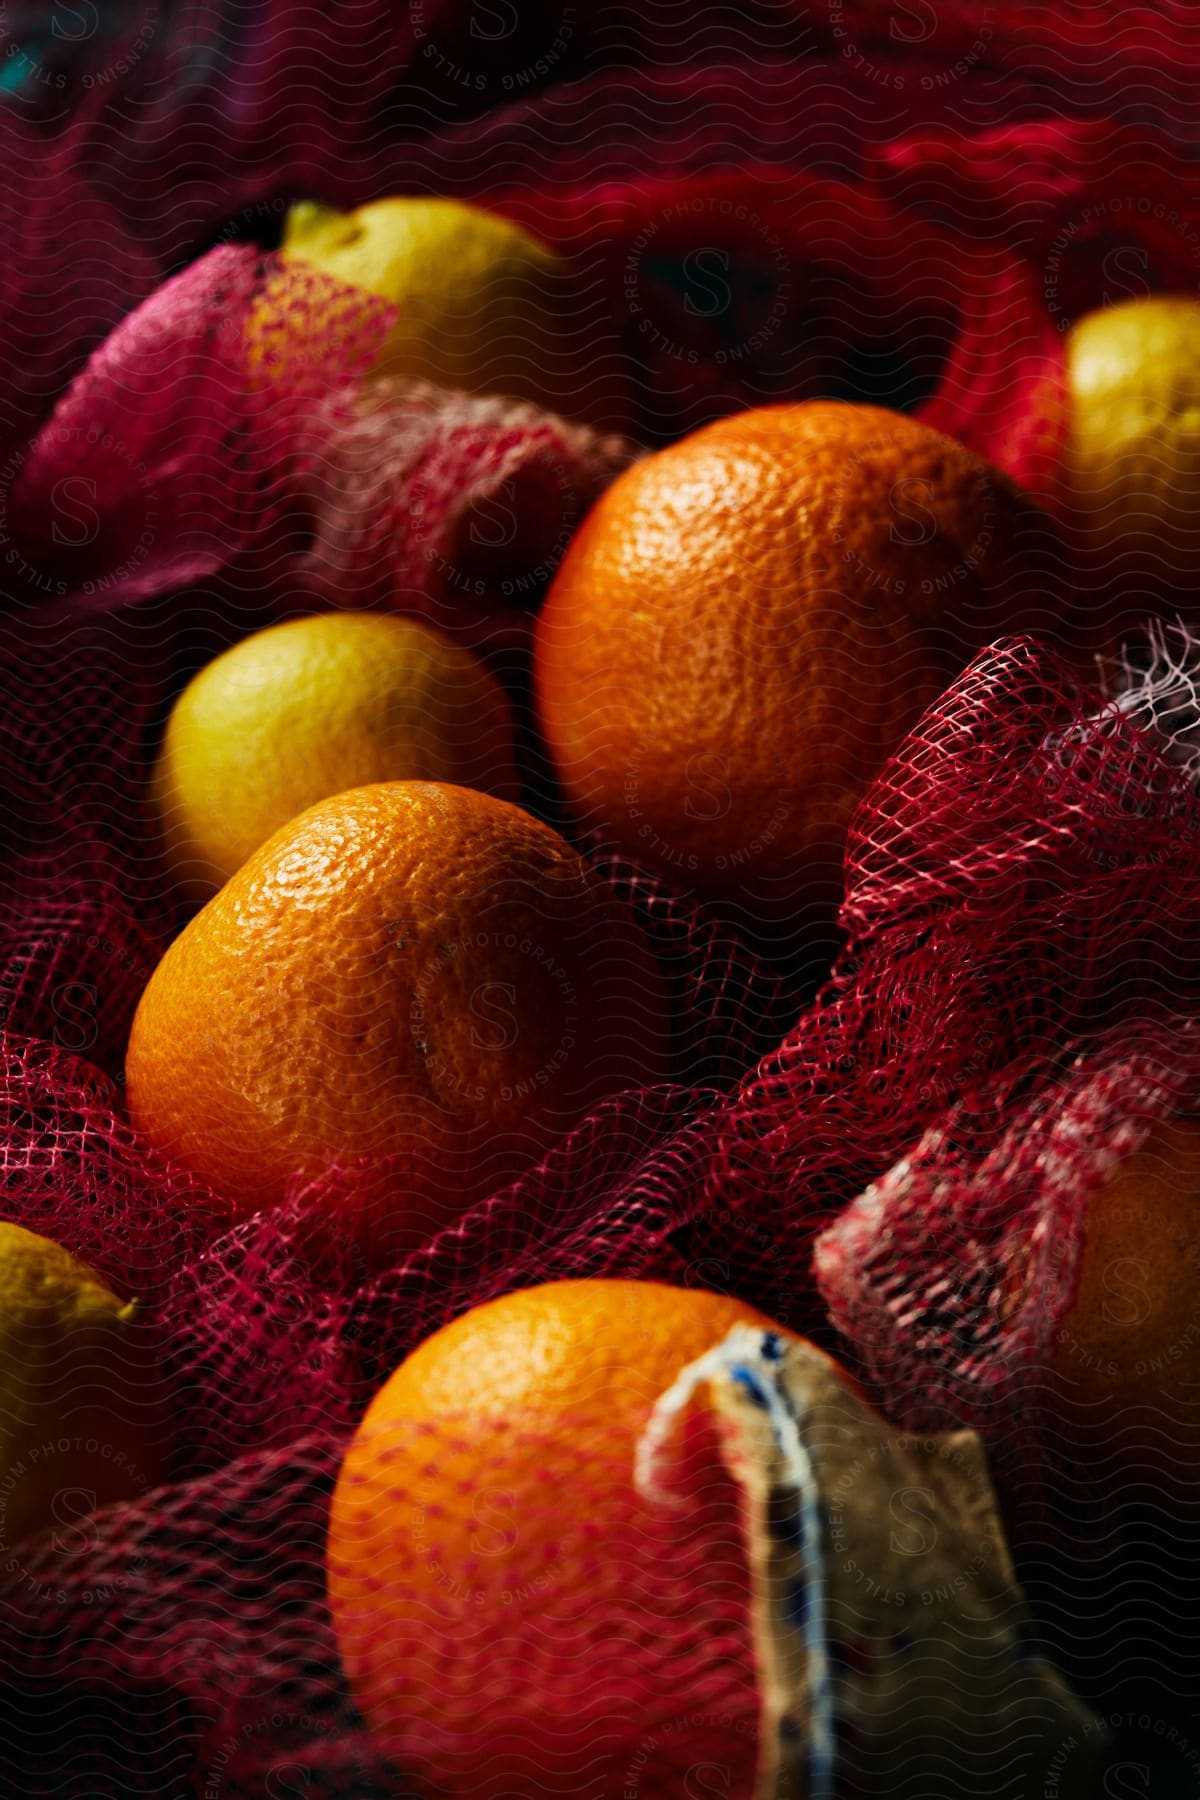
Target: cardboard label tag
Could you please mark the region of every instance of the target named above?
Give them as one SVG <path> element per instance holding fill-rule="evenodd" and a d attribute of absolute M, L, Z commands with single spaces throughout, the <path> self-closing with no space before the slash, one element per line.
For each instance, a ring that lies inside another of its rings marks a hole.
<path fill-rule="evenodd" d="M 689 1368 L 659 1405 L 638 1453 L 638 1480 L 653 1493 L 658 1460 L 674 1421 L 703 1386 L 721 1421 L 726 1460 L 744 1492 L 762 1711 L 756 1800 L 834 1800 L 865 1794 L 937 1800 L 966 1792 L 987 1800 L 1024 1800 L 1053 1786 L 1053 1800 L 1095 1793 L 1105 1734 L 1033 1645 L 1030 1614 L 1013 1570 L 980 1440 L 975 1433 L 911 1434 L 896 1430 L 850 1386 L 830 1360 L 808 1345 L 740 1325 L 718 1348 Z M 1073 1757 L 1070 1790 L 1056 1773 L 1065 1743 L 1091 1744 L 1096 1756 L 1086 1769 Z"/>

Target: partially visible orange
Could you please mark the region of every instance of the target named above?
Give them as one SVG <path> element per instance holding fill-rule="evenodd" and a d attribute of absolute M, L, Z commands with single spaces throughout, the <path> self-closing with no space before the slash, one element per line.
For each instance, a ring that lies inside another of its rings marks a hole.
<path fill-rule="evenodd" d="M 391 1250 L 417 1242 L 500 1186 L 548 1149 L 605 1093 L 662 1078 L 666 1060 L 666 1011 L 660 970 L 631 912 L 558 834 L 505 800 L 443 783 L 396 782 L 355 789 L 317 804 L 275 833 L 188 924 L 152 975 L 135 1016 L 127 1057 L 128 1100 L 133 1121 L 158 1150 L 193 1172 L 243 1213 L 281 1200 L 293 1177 L 320 1177 L 332 1163 L 356 1166 L 364 1194 L 372 1196 L 381 1159 L 395 1159 L 377 1192 Z"/>
<path fill-rule="evenodd" d="M 892 750 L 979 644 L 1040 617 L 1048 523 L 1008 478 L 957 443 L 908 418 L 871 406 L 814 402 L 753 410 L 719 422 L 632 466 L 607 490 L 572 541 L 539 617 L 535 690 L 542 729 L 567 796 L 582 820 L 607 827 L 628 851 L 686 885 L 775 913 L 836 890 L 846 826 L 862 793 Z"/>
<path fill-rule="evenodd" d="M 756 1310 L 730 1297 L 650 1282 L 580 1279 L 529 1289 L 481 1305 L 422 1343 L 378 1393 L 347 1452 L 332 1505 L 328 1547 L 328 1589 L 344 1667 L 357 1704 L 386 1749 L 443 1795 L 545 1794 L 617 1800 L 633 1778 L 657 1800 L 691 1791 L 673 1779 L 674 1760 L 685 1770 L 722 1707 L 730 1714 L 723 1793 L 750 1793 L 756 1745 L 756 1696 L 748 1615 L 749 1585 L 736 1490 L 720 1459 L 710 1413 L 701 1410 L 684 1459 L 688 1504 L 666 1512 L 635 1490 L 635 1449 L 655 1403 L 684 1367 L 722 1340 L 737 1322 L 777 1330 Z M 709 1671 L 726 1670 L 711 1686 L 713 1715 L 678 1726 L 680 1656 L 686 1647 Z M 695 1577 L 697 1544 L 703 1544 L 703 1575 Z"/>
<path fill-rule="evenodd" d="M 1200 1447 L 1200 1122 L 1181 1119 L 1159 1125 L 1088 1202 L 1082 1263 L 1075 1300 L 1059 1331 L 1051 1366 L 1063 1380 L 1064 1391 L 1105 1432 L 1149 1423 L 1160 1436 L 1164 1454 L 1193 1455 Z"/>

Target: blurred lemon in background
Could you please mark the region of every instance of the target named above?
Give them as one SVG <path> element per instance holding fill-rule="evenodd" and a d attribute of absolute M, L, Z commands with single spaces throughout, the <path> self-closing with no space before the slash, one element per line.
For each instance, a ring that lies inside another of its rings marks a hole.
<path fill-rule="evenodd" d="M 284 260 L 303 262 L 343 282 L 386 299 L 399 309 L 373 371 L 474 393 L 500 392 L 609 429 L 623 429 L 627 416 L 623 375 L 613 337 L 605 337 L 605 320 L 567 262 L 526 230 L 481 208 L 442 198 L 392 197 L 344 213 L 309 201 L 296 204 L 288 214 L 281 251 Z"/>
<path fill-rule="evenodd" d="M 205 667 L 175 701 L 152 779 L 170 865 L 183 891 L 198 902 L 220 887 L 274 831 L 320 800 L 354 787 L 401 779 L 449 782 L 513 799 L 516 793 L 511 709 L 503 689 L 471 653 L 421 621 L 379 614 L 337 612 L 288 621 L 245 638 Z"/>
<path fill-rule="evenodd" d="M 1163 295 L 1088 314 L 1072 329 L 1067 346 L 1069 420 L 1064 459 L 1064 500 L 1082 547 L 1116 576 L 1132 566 L 1139 578 L 1173 585 L 1194 580 L 1200 568 L 1200 303 L 1184 297 Z"/>

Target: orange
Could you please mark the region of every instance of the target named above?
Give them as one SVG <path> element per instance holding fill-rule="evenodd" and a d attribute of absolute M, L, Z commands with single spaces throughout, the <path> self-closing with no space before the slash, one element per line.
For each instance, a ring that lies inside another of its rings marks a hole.
<path fill-rule="evenodd" d="M 128 1102 L 133 1121 L 156 1149 L 203 1179 L 242 1213 L 283 1199 L 293 1177 L 320 1178 L 333 1163 L 352 1168 L 369 1215 L 386 1223 L 391 1252 L 423 1239 L 543 1154 L 606 1092 L 662 1078 L 666 1057 L 665 999 L 659 969 L 631 913 L 556 832 L 504 800 L 449 784 L 398 782 L 358 788 L 321 802 L 278 830 L 186 926 L 151 976 L 135 1017 L 127 1057 Z"/>
<path fill-rule="evenodd" d="M 858 799 L 889 754 L 976 646 L 1036 614 L 1047 521 L 1005 476 L 951 440 L 910 419 L 874 407 L 815 402 L 752 410 L 703 429 L 622 473 L 583 522 L 553 582 L 538 623 L 535 676 L 540 724 L 570 802 L 584 820 L 607 827 L 628 851 L 684 884 L 776 915 L 835 889 L 846 828 Z"/>
<path fill-rule="evenodd" d="M 1083 1254 L 1076 1295 L 1060 1329 L 1051 1362 L 1071 1400 L 1090 1412 L 1101 1429 L 1150 1423 L 1160 1434 L 1164 1453 L 1200 1443 L 1200 1123 L 1182 1119 L 1158 1125 L 1087 1204 Z"/>
<path fill-rule="evenodd" d="M 714 1721 L 695 1718 L 689 1732 L 672 1725 L 680 1703 L 672 1652 L 685 1642 L 710 1670 L 727 1664 L 738 1704 L 716 1683 L 712 1706 L 739 1718 L 724 1747 L 741 1761 L 719 1792 L 749 1793 L 754 1761 L 756 1704 L 747 1612 L 748 1578 L 735 1491 L 721 1464 L 710 1415 L 700 1412 L 681 1458 L 688 1504 L 667 1509 L 637 1493 L 632 1480 L 636 1446 L 655 1402 L 684 1368 L 742 1323 L 777 1330 L 762 1314 L 731 1297 L 650 1282 L 583 1280 L 552 1283 L 487 1302 L 439 1331 L 415 1351 L 378 1393 L 348 1450 L 333 1501 L 328 1542 L 328 1588 L 344 1666 L 358 1706 L 388 1752 L 444 1794 L 620 1796 L 636 1771 L 639 1793 L 681 1793 L 668 1772 Z"/>

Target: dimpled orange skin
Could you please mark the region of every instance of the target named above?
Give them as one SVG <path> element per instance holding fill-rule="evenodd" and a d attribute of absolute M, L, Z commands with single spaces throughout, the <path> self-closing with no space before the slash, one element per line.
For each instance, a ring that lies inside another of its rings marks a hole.
<path fill-rule="evenodd" d="M 1155 1428 L 1169 1454 L 1172 1445 L 1193 1460 L 1200 1451 L 1200 1421 L 1193 1416 L 1200 1383 L 1200 1122 L 1184 1119 L 1159 1124 L 1088 1203 L 1083 1254 L 1076 1297 L 1059 1331 L 1050 1366 L 1059 1374 L 1072 1401 L 1091 1411 L 1102 1430 L 1129 1425 Z"/>
<path fill-rule="evenodd" d="M 504 800 L 449 784 L 396 782 L 355 789 L 321 802 L 277 831 L 186 926 L 152 975 L 134 1019 L 127 1059 L 127 1093 L 132 1122 L 160 1152 L 199 1176 L 243 1214 L 282 1199 L 294 1175 L 320 1177 L 332 1163 L 357 1166 L 368 1197 L 379 1158 L 399 1158 L 378 1188 L 393 1252 L 420 1240 L 494 1190 L 554 1143 L 604 1093 L 662 1078 L 666 1062 L 665 1000 L 659 970 L 635 920 L 556 832 Z"/>
<path fill-rule="evenodd" d="M 651 1680 L 656 1648 L 648 1541 L 639 1551 L 636 1518 L 647 1505 L 632 1488 L 635 1448 L 655 1402 L 685 1366 L 722 1340 L 736 1323 L 777 1330 L 761 1313 L 731 1297 L 650 1282 L 583 1280 L 551 1283 L 486 1302 L 425 1340 L 378 1393 L 347 1452 L 332 1505 L 327 1556 L 329 1593 L 342 1659 L 356 1702 L 379 1740 L 409 1768 L 424 1730 L 444 1726 L 443 1748 L 427 1776 L 440 1794 L 531 1793 L 616 1797 L 628 1777 L 629 1737 L 620 1756 L 606 1742 L 604 1706 L 555 1711 L 546 1684 L 579 1656 L 602 1693 L 609 1678 L 604 1647 L 586 1643 L 587 1620 L 636 1610 L 646 1629 L 623 1639 L 610 1653 Z M 726 1582 L 735 1610 L 729 1653 L 754 1663 L 744 1611 L 749 1589 L 735 1505 L 723 1512 L 715 1439 L 698 1446 L 693 1499 L 702 1494 L 713 1509 L 706 1522 L 726 1548 L 705 1561 L 714 1586 Z M 748 1763 L 727 1792 L 749 1792 L 754 1746 L 752 1684 L 748 1681 L 749 1721 L 739 1741 Z M 459 1766 L 447 1749 L 460 1715 L 466 1731 L 483 1733 Z M 671 1694 L 663 1690 L 658 1736 L 670 1739 Z M 695 1518 L 686 1506 L 676 1515 L 680 1532 Z"/>
<path fill-rule="evenodd" d="M 568 797 L 582 819 L 606 824 L 632 854 L 715 896 L 745 896 L 751 886 L 782 905 L 836 877 L 846 828 L 856 802 L 887 756 L 979 644 L 1035 619 L 1047 521 L 1010 481 L 952 440 L 885 409 L 827 402 L 756 409 L 712 425 L 628 469 L 584 520 L 553 582 L 537 626 L 535 677 L 540 724 Z"/>

